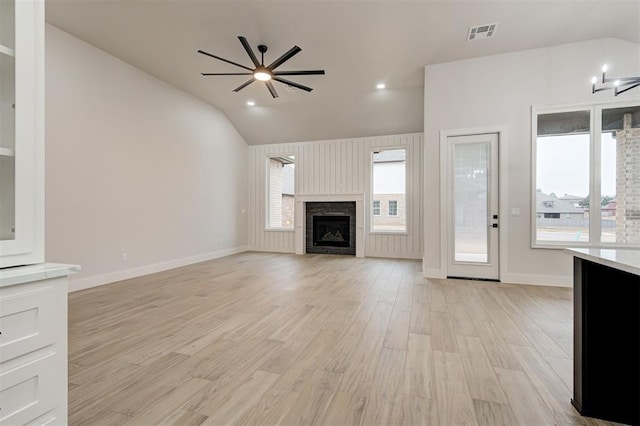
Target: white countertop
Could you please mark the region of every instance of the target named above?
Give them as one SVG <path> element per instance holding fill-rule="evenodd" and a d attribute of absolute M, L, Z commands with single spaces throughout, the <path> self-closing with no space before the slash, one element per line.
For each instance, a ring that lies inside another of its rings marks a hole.
<path fill-rule="evenodd" d="M 77 265 L 71 265 L 51 263 L 38 264 L 5 268 L 0 269 L 0 287 L 2 287 L 30 282 L 53 278 L 70 275 L 70 274 L 80 272 L 81 268 Z"/>
<path fill-rule="evenodd" d="M 610 249 L 588 248 L 566 249 L 570 254 L 577 257 L 607 266 L 634 274 L 640 276 L 640 250 L 626 249 Z"/>

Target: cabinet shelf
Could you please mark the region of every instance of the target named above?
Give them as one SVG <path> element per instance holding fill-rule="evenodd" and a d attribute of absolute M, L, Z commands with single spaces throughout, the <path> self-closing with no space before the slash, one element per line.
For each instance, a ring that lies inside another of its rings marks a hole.
<path fill-rule="evenodd" d="M 0 44 L 0 53 L 11 57 L 15 57 L 15 54 L 14 49 L 11 48 Z"/>

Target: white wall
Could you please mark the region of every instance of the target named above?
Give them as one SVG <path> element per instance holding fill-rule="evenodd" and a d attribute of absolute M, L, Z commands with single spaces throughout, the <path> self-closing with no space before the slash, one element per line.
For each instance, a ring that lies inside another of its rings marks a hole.
<path fill-rule="evenodd" d="M 87 287 L 216 257 L 245 249 L 248 241 L 247 224 L 248 192 L 247 169 L 248 147 L 239 134 L 220 111 L 156 79 L 48 24 L 46 31 L 46 261 L 80 264 L 84 272 L 72 277 L 71 288 Z M 122 252 L 128 253 L 128 261 L 121 261 Z"/>
<path fill-rule="evenodd" d="M 250 215 L 249 242 L 251 250 L 294 253 L 294 231 L 265 231 L 266 187 L 266 170 L 267 158 L 274 154 L 294 154 L 296 160 L 295 195 L 314 195 L 365 194 L 365 201 L 367 222 L 365 226 L 365 256 L 418 259 L 422 257 L 422 150 L 422 134 L 405 134 L 388 136 L 252 146 L 250 148 Z M 407 222 L 408 232 L 404 234 L 369 234 L 371 179 L 371 152 L 374 147 L 404 147 L 408 148 L 407 157 L 408 176 L 407 183 L 407 201 L 410 206 L 407 213 Z"/>
<path fill-rule="evenodd" d="M 446 272 L 441 270 L 441 258 L 446 252 L 441 250 L 440 227 L 444 225 L 439 213 L 440 188 L 439 135 L 441 130 L 472 128 L 491 126 L 507 126 L 506 139 L 501 141 L 502 175 L 501 199 L 502 207 L 521 209 L 521 216 L 501 217 L 501 233 L 506 233 L 505 244 L 501 247 L 503 266 L 502 282 L 570 285 L 572 273 L 571 257 L 559 250 L 531 249 L 531 106 L 579 103 L 614 98 L 611 92 L 591 94 L 590 77 L 599 73 L 602 64 L 609 64 L 611 76 L 636 76 L 640 67 L 640 50 L 639 45 L 615 39 L 602 39 L 429 66 L 425 67 L 425 198 L 431 207 L 425 209 L 425 228 L 424 267 L 428 274 L 435 275 Z M 639 95 L 636 89 L 617 97 L 623 99 Z"/>

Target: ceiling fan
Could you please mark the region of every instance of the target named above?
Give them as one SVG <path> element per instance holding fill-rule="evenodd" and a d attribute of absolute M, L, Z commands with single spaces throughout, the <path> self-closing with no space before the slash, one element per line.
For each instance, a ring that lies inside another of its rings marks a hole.
<path fill-rule="evenodd" d="M 309 92 L 314 89 L 283 78 L 280 76 L 305 75 L 325 75 L 325 70 L 281 71 L 275 71 L 278 67 L 302 50 L 299 46 L 295 46 L 267 66 L 264 65 L 264 55 L 267 51 L 267 45 L 259 45 L 258 50 L 261 54 L 261 61 L 259 62 L 246 38 L 242 36 L 237 36 L 249 56 L 255 68 L 251 68 L 198 49 L 198 53 L 220 60 L 247 70 L 250 72 L 236 73 L 200 73 L 204 76 L 229 75 L 248 75 L 252 76 L 249 80 L 232 91 L 238 92 L 252 83 L 257 80 L 264 82 L 269 91 L 274 98 L 279 97 L 271 80 L 273 80 Z"/>

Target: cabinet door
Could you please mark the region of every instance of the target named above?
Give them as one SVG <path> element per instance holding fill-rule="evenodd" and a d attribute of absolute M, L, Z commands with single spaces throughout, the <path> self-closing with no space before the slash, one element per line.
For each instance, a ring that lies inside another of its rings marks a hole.
<path fill-rule="evenodd" d="M 44 262 L 43 238 L 44 220 L 44 65 L 44 13 L 42 0 L 1 0 L 0 5 L 0 267 Z"/>
<path fill-rule="evenodd" d="M 0 363 L 49 345 L 53 344 L 57 337 L 56 330 L 58 312 L 55 305 L 57 299 L 53 286 L 47 286 L 20 292 L 9 292 L 14 288 L 23 288 L 19 286 L 0 289 Z"/>
<path fill-rule="evenodd" d="M 56 352 L 49 352 L 36 359 L 9 370 L 0 372 L 0 410 L 0 425 L 13 425 L 24 424 L 54 409 L 57 401 L 56 394 L 58 390 L 55 385 L 56 357 Z"/>

